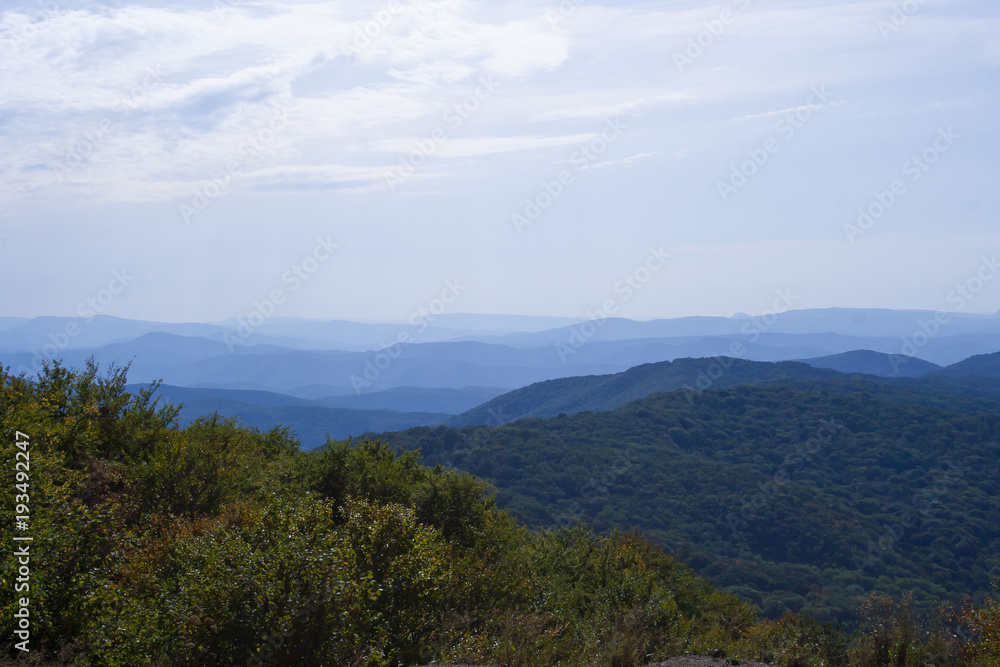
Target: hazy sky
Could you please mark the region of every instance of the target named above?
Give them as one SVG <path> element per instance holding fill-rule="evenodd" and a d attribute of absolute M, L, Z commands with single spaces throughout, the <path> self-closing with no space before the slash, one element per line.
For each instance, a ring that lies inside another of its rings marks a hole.
<path fill-rule="evenodd" d="M 630 2 L 268 1 L 105 3 L 49 0 L 0 4 L 0 316 L 73 315 L 90 298 L 108 315 L 174 321 L 241 317 L 273 297 L 276 316 L 402 319 L 446 294 L 450 311 L 584 316 L 610 301 L 621 316 L 640 318 L 761 311 L 790 289 L 799 309 L 830 306 L 950 309 L 946 296 L 960 284 L 978 287 L 967 311 L 1000 310 L 1000 283 L 981 267 L 1000 251 L 1000 129 L 1000 9 L 995 0 Z"/>

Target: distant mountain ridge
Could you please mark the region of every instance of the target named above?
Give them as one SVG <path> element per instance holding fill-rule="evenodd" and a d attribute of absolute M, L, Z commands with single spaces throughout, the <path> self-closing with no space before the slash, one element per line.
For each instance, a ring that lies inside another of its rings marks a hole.
<path fill-rule="evenodd" d="M 935 371 L 933 374 L 954 377 L 1000 377 L 1000 352 L 995 353 L 978 355 L 973 356 L 944 368 Z"/>
<path fill-rule="evenodd" d="M 761 318 L 742 314 L 732 317 L 702 316 L 636 321 L 623 318 L 608 318 L 590 339 L 594 341 L 693 336 L 752 335 L 754 331 L 778 334 L 817 334 L 830 333 L 861 337 L 888 337 L 896 339 L 898 345 L 901 337 L 912 337 L 917 332 L 921 332 L 920 323 L 935 319 L 935 311 L 875 309 L 827 308 L 788 310 L 766 323 Z M 950 318 L 939 335 L 982 334 L 1000 334 L 1000 313 L 986 314 L 951 313 Z M 562 328 L 533 333 L 510 334 L 503 337 L 503 342 L 519 345 L 531 345 L 565 339 L 575 325 L 570 325 Z"/>
<path fill-rule="evenodd" d="M 734 386 L 780 383 L 794 389 L 814 389 L 821 382 L 825 390 L 836 393 L 866 393 L 881 399 L 961 412 L 994 410 L 1000 407 L 1000 376 L 990 374 L 1000 354 L 980 356 L 945 369 L 910 377 L 893 378 L 815 367 L 803 362 L 759 362 L 724 357 L 688 359 L 639 365 L 620 373 L 567 377 L 535 383 L 510 392 L 499 388 L 430 389 L 421 387 L 400 387 L 380 392 L 311 398 L 267 391 L 161 385 L 158 395 L 167 402 L 183 405 L 182 423 L 216 412 L 224 416 L 239 416 L 246 424 L 264 429 L 279 424 L 290 426 L 298 434 L 306 450 L 322 445 L 326 436 L 342 438 L 367 432 L 404 429 L 414 426 L 444 424 L 453 427 L 502 424 L 525 418 L 545 418 L 588 411 L 604 412 L 660 392 L 682 390 L 690 400 L 703 392 Z M 856 362 L 888 364 L 883 354 L 873 353 L 852 356 Z M 132 392 L 145 385 L 135 383 L 128 387 Z"/>
<path fill-rule="evenodd" d="M 244 425 L 266 431 L 277 426 L 288 426 L 301 444 L 302 448 L 308 450 L 322 446 L 328 437 L 338 441 L 373 431 L 397 430 L 420 426 L 431 426 L 439 424 L 450 415 L 433 413 L 399 412 L 388 410 L 357 410 L 342 408 L 286 405 L 272 406 L 258 406 L 221 399 L 210 401 L 192 401 L 186 404 L 180 416 L 181 427 L 191 423 L 195 418 L 208 415 L 216 412 L 225 417 L 236 417 Z"/>
<path fill-rule="evenodd" d="M 584 322 L 576 318 L 448 313 L 415 323 L 365 322 L 275 317 L 266 319 L 259 327 L 254 327 L 248 343 L 277 345 L 297 349 L 338 349 L 354 351 L 377 350 L 396 341 L 401 333 L 409 333 L 415 342 L 477 341 L 524 347 L 553 344 L 569 337 L 573 328 Z M 751 337 L 755 332 L 800 335 L 829 333 L 862 338 L 893 338 L 898 348 L 903 339 L 922 331 L 919 324 L 935 317 L 934 311 L 873 309 L 829 308 L 790 310 L 768 320 L 743 314 L 731 317 L 700 316 L 638 321 L 621 318 L 606 319 L 588 339 L 592 342 L 639 339 L 726 336 Z M 239 319 L 208 323 L 174 323 L 134 320 L 105 315 L 87 317 L 0 318 L 0 349 L 30 351 L 55 343 L 59 350 L 93 348 L 129 340 L 154 332 L 203 337 L 222 342 L 225 335 L 233 336 L 241 324 Z M 934 339 L 970 335 L 1000 336 L 1000 314 L 950 313 L 948 321 Z M 926 345 L 931 349 L 937 341 L 931 339 Z"/>
<path fill-rule="evenodd" d="M 391 410 L 399 412 L 425 412 L 441 414 L 458 414 L 506 392 L 506 389 L 496 388 L 472 387 L 457 389 L 432 389 L 412 387 L 402 387 L 369 394 L 350 394 L 309 399 L 298 395 L 256 390 L 224 389 L 201 387 L 181 387 L 162 383 L 155 395 L 174 405 L 217 400 L 235 402 L 258 407 L 297 406 L 343 408 L 357 410 Z M 149 386 L 145 383 L 131 383 L 127 390 L 134 392 Z"/>
<path fill-rule="evenodd" d="M 467 388 L 463 390 L 427 390 L 416 388 L 402 388 L 378 394 L 350 395 L 313 400 L 268 391 L 180 387 L 161 384 L 154 395 L 162 402 L 183 407 L 178 417 L 182 427 L 196 419 L 216 413 L 224 417 L 237 417 L 244 425 L 267 430 L 277 425 L 288 426 L 297 435 L 304 449 L 313 449 L 324 444 L 327 438 L 342 439 L 371 431 L 404 429 L 409 427 L 438 424 L 452 415 L 495 396 L 505 389 Z M 126 389 L 133 393 L 150 385 L 144 384 L 129 384 Z"/>
<path fill-rule="evenodd" d="M 381 351 L 303 350 L 264 344 L 231 347 L 208 338 L 157 332 L 96 348 L 58 350 L 58 355 L 68 366 L 81 367 L 90 356 L 103 365 L 132 363 L 129 377 L 136 382 L 163 381 L 171 385 L 271 391 L 315 398 L 357 393 L 368 394 L 399 387 L 421 387 L 437 389 L 461 389 L 467 387 L 515 388 L 546 380 L 576 376 L 618 373 L 639 365 L 669 360 L 727 355 L 736 343 L 744 347 L 743 359 L 763 361 L 816 358 L 863 348 L 883 353 L 898 352 L 899 342 L 890 338 L 861 338 L 836 334 L 760 334 L 754 342 L 739 335 L 605 341 L 587 341 L 568 354 L 551 344 L 525 348 L 473 341 L 412 344 L 391 347 Z M 935 338 L 935 349 L 924 348 L 930 357 L 960 360 L 979 352 L 994 352 L 1000 348 L 1000 335 L 969 335 Z M 41 367 L 41 356 L 30 351 L 0 353 L 0 361 L 16 372 L 29 372 Z"/>
<path fill-rule="evenodd" d="M 397 340 L 401 333 L 409 333 L 417 342 L 443 342 L 477 336 L 486 340 L 511 332 L 529 332 L 565 326 L 579 320 L 572 318 L 552 317 L 457 314 L 444 314 L 436 317 L 433 322 L 358 322 L 343 320 L 316 320 L 274 317 L 251 329 L 247 344 L 269 344 L 295 349 L 339 349 L 355 351 L 378 349 Z M 128 319 L 101 314 L 90 317 L 69 317 L 47 316 L 32 318 L 0 318 L 0 349 L 17 350 L 38 350 L 53 345 L 60 350 L 75 350 L 100 347 L 132 340 L 151 333 L 164 333 L 189 337 L 201 337 L 221 343 L 229 337 L 242 341 L 243 337 L 239 335 L 240 319 L 209 323 L 171 323 Z"/>
<path fill-rule="evenodd" d="M 848 352 L 817 358 L 797 360 L 818 368 L 827 368 L 847 373 L 861 373 L 886 377 L 917 377 L 941 369 L 939 365 L 917 358 L 899 354 L 886 354 L 869 350 L 856 350 Z"/>

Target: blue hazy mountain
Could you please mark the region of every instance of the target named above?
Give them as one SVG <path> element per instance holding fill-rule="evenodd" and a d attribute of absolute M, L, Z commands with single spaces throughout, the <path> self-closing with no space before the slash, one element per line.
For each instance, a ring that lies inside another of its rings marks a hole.
<path fill-rule="evenodd" d="M 278 425 L 288 426 L 298 435 L 304 448 L 311 449 L 323 444 L 327 434 L 336 439 L 371 431 L 405 429 L 413 426 L 434 425 L 453 415 L 478 405 L 506 391 L 505 389 L 475 387 L 439 390 L 405 387 L 370 394 L 337 396 L 314 400 L 269 391 L 183 387 L 161 384 L 154 395 L 162 402 L 183 407 L 178 418 L 184 427 L 195 419 L 217 413 L 223 416 L 239 418 L 246 425 L 266 430 Z M 145 384 L 128 384 L 127 391 L 134 392 L 149 386 Z"/>
<path fill-rule="evenodd" d="M 976 355 L 942 369 L 935 371 L 935 375 L 958 377 L 1000 377 L 1000 353 Z"/>
<path fill-rule="evenodd" d="M 214 401 L 242 404 L 257 407 L 298 406 L 341 408 L 356 410 L 390 410 L 400 412 L 414 412 L 452 415 L 461 413 L 508 391 L 502 388 L 469 387 L 457 389 L 434 389 L 414 387 L 400 387 L 385 391 L 358 395 L 353 393 L 344 395 L 311 399 L 296 395 L 265 391 L 195 387 L 184 387 L 161 384 L 155 395 L 164 401 L 172 404 L 197 405 L 210 408 Z M 150 385 L 146 384 L 130 384 L 127 389 L 133 392 Z"/>
<path fill-rule="evenodd" d="M 306 450 L 323 445 L 328 434 L 333 439 L 342 439 L 369 431 L 385 428 L 392 430 L 440 423 L 450 415 L 428 411 L 402 411 L 383 409 L 353 409 L 324 405 L 318 402 L 278 393 L 252 390 L 227 390 L 160 385 L 154 395 L 163 403 L 180 406 L 179 422 L 181 426 L 186 426 L 196 419 L 216 413 L 224 417 L 235 417 L 248 426 L 268 430 L 278 425 L 287 426 L 297 435 Z M 133 392 L 149 385 L 131 384 L 126 388 Z"/>
<path fill-rule="evenodd" d="M 0 361 L 17 372 L 34 372 L 43 356 L 61 358 L 67 365 L 80 367 L 90 356 L 103 365 L 131 363 L 130 378 L 138 383 L 160 380 L 175 386 L 269 391 L 312 399 L 375 394 L 411 386 L 411 399 L 423 390 L 460 390 L 474 386 L 512 389 L 559 378 L 618 373 L 643 364 L 687 358 L 730 356 L 752 361 L 836 358 L 811 364 L 834 364 L 837 369 L 885 374 L 878 366 L 844 354 L 867 349 L 872 354 L 914 357 L 905 373 L 953 364 L 971 356 L 1000 351 L 1000 319 L 995 315 L 951 314 L 944 324 L 937 325 L 931 312 L 847 309 L 796 310 L 770 317 L 694 317 L 640 322 L 618 318 L 585 323 L 559 318 L 457 314 L 439 316 L 418 335 L 412 324 L 301 320 L 293 318 L 272 318 L 243 338 L 234 339 L 240 323 L 177 324 L 136 321 L 98 315 L 91 318 L 8 318 L 0 321 Z M 415 403 L 396 394 L 373 399 L 351 398 L 335 401 L 339 407 L 362 406 L 366 409 L 409 409 Z M 450 413 L 469 404 L 440 395 L 418 411 Z M 411 334 L 409 344 L 390 344 L 404 334 Z"/>
<path fill-rule="evenodd" d="M 227 417 L 234 417 L 247 426 L 267 430 L 279 425 L 288 427 L 299 440 L 303 449 L 313 449 L 324 444 L 328 435 L 331 439 L 340 440 L 372 431 L 405 429 L 410 427 L 437 425 L 449 417 L 445 414 L 404 412 L 385 410 L 357 410 L 316 406 L 287 405 L 261 406 L 221 399 L 191 401 L 185 404 L 179 416 L 181 425 L 185 426 L 196 418 L 214 413 Z"/>
<path fill-rule="evenodd" d="M 452 415 L 461 413 L 507 392 L 509 389 L 488 387 L 438 388 L 410 387 L 398 387 L 379 392 L 328 397 L 317 399 L 313 402 L 331 407 L 349 408 L 361 410 L 386 409 L 408 412 L 442 413 Z"/>
<path fill-rule="evenodd" d="M 400 387 L 455 389 L 467 387 L 515 388 L 560 377 L 617 373 L 641 364 L 685 358 L 735 356 L 754 361 L 778 361 L 824 357 L 863 348 L 887 354 L 899 354 L 899 340 L 862 338 L 836 334 L 762 334 L 753 342 L 742 335 L 601 341 L 572 338 L 553 344 L 524 348 L 473 341 L 399 345 L 380 351 L 302 350 L 262 344 L 232 347 L 209 338 L 152 332 L 128 341 L 87 349 L 65 349 L 58 353 L 67 365 L 80 367 L 90 356 L 103 365 L 132 363 L 130 377 L 139 383 L 161 379 L 169 385 L 234 389 L 255 389 L 317 398 L 356 393 L 372 393 Z M 989 334 L 969 334 L 961 336 L 938 336 L 921 351 L 933 351 L 942 364 L 1000 349 L 1000 336 Z M 17 372 L 31 371 L 40 358 L 30 352 L 4 352 L 0 361 Z"/>
<path fill-rule="evenodd" d="M 204 337 L 221 343 L 227 341 L 249 345 L 271 344 L 294 349 L 336 349 L 360 351 L 378 349 L 398 341 L 401 335 L 408 335 L 415 342 L 437 342 L 478 337 L 488 340 L 513 331 L 530 332 L 566 326 L 576 321 L 572 318 L 498 315 L 447 314 L 434 317 L 433 322 L 425 321 L 397 323 L 361 322 L 273 317 L 256 326 L 250 326 L 243 317 L 215 323 L 165 323 L 126 319 L 104 315 L 76 317 L 0 318 L 0 349 L 14 351 L 41 351 L 47 346 L 62 350 L 97 348 L 113 343 L 132 340 L 151 333 L 163 333 L 189 337 Z"/>
<path fill-rule="evenodd" d="M 183 387 L 161 384 L 154 395 L 162 401 L 174 405 L 190 405 L 196 402 L 207 403 L 214 401 L 237 403 L 257 407 L 292 406 L 312 406 L 316 404 L 312 401 L 285 394 L 255 390 L 224 390 L 207 388 Z M 130 383 L 127 387 L 127 391 L 134 392 L 150 385 L 143 383 Z"/>
<path fill-rule="evenodd" d="M 933 329 L 932 339 L 972 334 L 1000 335 L 1000 316 L 949 312 L 945 324 L 936 325 L 934 311 L 831 308 L 792 310 L 776 316 L 688 317 L 642 321 L 614 318 L 597 321 L 589 341 L 736 335 L 748 339 L 755 332 L 778 334 L 816 334 L 831 333 L 864 338 L 892 337 L 897 343 Z M 247 344 L 272 344 L 299 349 L 339 349 L 360 351 L 378 349 L 396 342 L 403 333 L 410 334 L 415 342 L 440 342 L 452 340 L 474 340 L 524 347 L 554 344 L 592 325 L 572 318 L 466 314 L 442 314 L 431 320 L 393 323 L 272 317 L 252 328 Z M 0 349 L 28 351 L 55 343 L 60 349 L 97 348 L 111 343 L 131 340 L 148 333 L 168 333 L 209 338 L 221 342 L 226 335 L 239 337 L 240 318 L 214 323 L 166 323 L 125 319 L 106 315 L 87 317 L 0 318 Z"/>
<path fill-rule="evenodd" d="M 729 317 L 687 317 L 646 321 L 637 321 L 620 318 L 610 318 L 601 322 L 590 339 L 595 341 L 688 336 L 706 336 L 739 335 L 750 337 L 755 332 L 778 334 L 817 334 L 830 333 L 861 337 L 887 337 L 895 339 L 898 347 L 903 337 L 911 339 L 920 332 L 935 331 L 931 338 L 969 334 L 1000 334 L 1000 315 L 959 314 L 949 313 L 945 324 L 936 324 L 934 311 L 830 308 L 793 310 L 771 317 L 752 317 L 745 315 Z M 503 342 L 525 346 L 557 341 L 568 337 L 574 329 L 580 330 L 582 325 L 577 324 L 539 332 L 510 334 L 503 337 Z"/>
<path fill-rule="evenodd" d="M 814 367 L 831 369 L 846 373 L 861 373 L 886 377 L 917 377 L 942 368 L 938 365 L 921 359 L 904 355 L 886 354 L 869 350 L 855 350 L 849 352 L 816 358 L 798 360 Z"/>

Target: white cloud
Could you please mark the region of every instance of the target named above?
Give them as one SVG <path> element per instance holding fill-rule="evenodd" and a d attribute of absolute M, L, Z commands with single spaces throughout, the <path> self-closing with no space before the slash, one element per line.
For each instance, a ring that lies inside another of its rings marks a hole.
<path fill-rule="evenodd" d="M 824 104 L 808 105 L 802 105 L 776 110 L 744 115 L 732 119 L 732 122 L 779 116 L 783 116 L 804 110 L 814 111 L 823 107 L 834 106 L 842 106 L 847 104 L 846 100 L 841 99 L 839 100 L 832 100 Z"/>
<path fill-rule="evenodd" d="M 643 152 L 624 158 L 613 160 L 599 162 L 592 164 L 589 168 L 593 169 L 622 164 L 628 164 L 638 160 L 657 155 L 658 153 Z"/>
<path fill-rule="evenodd" d="M 295 118 L 271 148 L 272 157 L 322 165 L 366 146 L 359 137 L 371 132 L 390 133 L 430 113 L 439 114 L 446 97 L 471 85 L 480 71 L 513 78 L 556 67 L 566 59 L 567 40 L 536 19 L 491 24 L 473 19 L 469 1 L 421 1 L 397 5 L 377 3 L 361 6 L 342 3 L 238 3 L 224 13 L 202 8 L 130 6 L 116 11 L 58 10 L 31 29 L 26 10 L 11 9 L 2 13 L 2 34 L 17 57 L 0 60 L 0 74 L 7 83 L 4 111 L 18 117 L 21 132 L 0 135 L 0 172 L 10 183 L 6 196 L 53 189 L 103 197 L 110 191 L 158 196 L 174 189 L 164 183 L 181 183 L 227 158 L 258 126 L 269 102 L 295 108 Z M 125 186 L 109 179 L 125 176 L 144 185 Z M 60 166 L 69 160 L 78 165 L 67 175 Z M 96 131 L 102 124 L 113 123 L 113 133 Z M 516 150 L 498 138 L 496 150 Z M 495 149 L 466 148 L 470 155 Z"/>
<path fill-rule="evenodd" d="M 440 149 L 434 153 L 443 157 L 457 158 L 514 152 L 538 148 L 576 144 L 588 141 L 598 135 L 592 134 L 579 134 L 556 137 L 525 136 L 513 137 L 486 137 L 443 140 Z M 370 145 L 376 151 L 405 154 L 413 150 L 419 141 L 426 139 L 413 137 L 386 140 Z"/>

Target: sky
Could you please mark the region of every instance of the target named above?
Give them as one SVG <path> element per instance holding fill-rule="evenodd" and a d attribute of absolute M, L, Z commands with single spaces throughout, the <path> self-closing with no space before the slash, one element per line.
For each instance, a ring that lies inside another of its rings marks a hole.
<path fill-rule="evenodd" d="M 219 0 L 213 3 L 43 1 L 0 3 L 0 316 L 80 315 L 83 304 L 107 315 L 161 321 L 217 321 L 249 314 L 326 319 L 401 320 L 433 303 L 457 312 L 587 317 L 604 308 L 633 319 L 762 312 L 781 294 L 792 294 L 795 308 L 854 307 L 954 309 L 949 293 L 966 287 L 965 312 L 1000 310 L 998 211 L 1000 207 L 1000 8 L 994 0 L 752 0 L 632 2 L 417 0 L 344 2 Z"/>

